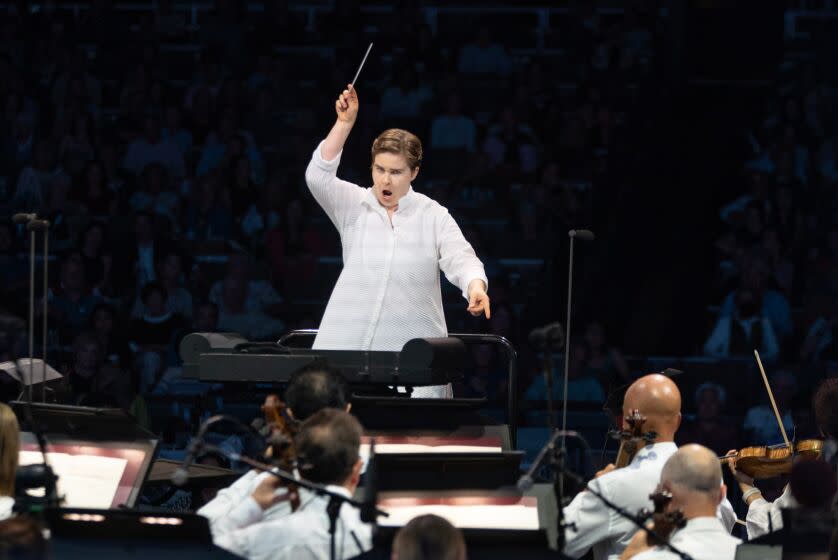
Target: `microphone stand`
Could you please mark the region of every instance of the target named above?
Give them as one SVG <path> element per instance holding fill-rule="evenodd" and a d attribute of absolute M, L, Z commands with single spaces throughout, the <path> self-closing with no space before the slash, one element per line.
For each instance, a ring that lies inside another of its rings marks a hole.
<path fill-rule="evenodd" d="M 564 507 L 564 475 L 565 471 L 564 464 L 567 452 L 566 447 L 567 419 L 568 388 L 569 380 L 569 363 L 571 331 L 572 289 L 574 256 L 574 242 L 577 237 L 583 240 L 594 240 L 594 234 L 589 230 L 573 230 L 568 231 L 569 241 L 568 278 L 567 307 L 567 313 L 565 331 L 564 373 L 561 438 L 561 446 L 554 455 L 553 460 L 556 464 L 556 469 L 558 493 L 557 498 L 559 511 Z"/>

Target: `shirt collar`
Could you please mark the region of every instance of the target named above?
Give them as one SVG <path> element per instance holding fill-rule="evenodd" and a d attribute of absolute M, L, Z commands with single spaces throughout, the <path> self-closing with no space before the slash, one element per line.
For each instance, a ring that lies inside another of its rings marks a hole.
<path fill-rule="evenodd" d="M 677 445 L 673 442 L 662 442 L 645 446 L 635 454 L 635 456 L 631 462 L 632 465 L 639 462 L 660 457 L 662 455 L 667 457 L 677 451 Z"/>
<path fill-rule="evenodd" d="M 681 530 L 692 532 L 721 531 L 727 533 L 721 521 L 716 516 L 705 516 L 701 517 L 698 517 L 688 520 L 685 527 Z"/>
<path fill-rule="evenodd" d="M 326 485 L 326 489 L 334 493 L 339 494 L 347 498 L 351 498 L 352 496 L 348 489 L 343 486 L 335 485 Z"/>

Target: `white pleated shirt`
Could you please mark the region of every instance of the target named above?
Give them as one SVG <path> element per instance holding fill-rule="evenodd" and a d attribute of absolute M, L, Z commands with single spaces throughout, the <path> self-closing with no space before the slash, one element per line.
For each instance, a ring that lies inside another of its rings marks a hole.
<path fill-rule="evenodd" d="M 488 284 L 483 265 L 445 207 L 411 188 L 400 200 L 391 220 L 371 190 L 337 178 L 336 174 L 341 155 L 330 161 L 322 159 L 322 142 L 315 150 L 305 174 L 307 184 L 314 197 L 338 230 L 342 242 L 343 269 L 329 300 L 313 348 L 322 349 L 399 351 L 409 339 L 421 337 L 446 337 L 447 333 L 441 294 L 440 271 L 467 296 L 468 284 L 476 278 Z"/>

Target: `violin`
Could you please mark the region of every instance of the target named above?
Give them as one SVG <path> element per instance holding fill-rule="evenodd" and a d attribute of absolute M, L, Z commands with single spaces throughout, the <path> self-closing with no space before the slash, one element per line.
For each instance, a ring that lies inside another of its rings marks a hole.
<path fill-rule="evenodd" d="M 686 520 L 681 510 L 677 510 L 665 511 L 672 498 L 672 494 L 665 490 L 661 490 L 649 495 L 654 505 L 654 512 L 650 515 L 646 512 L 646 516 L 652 518 L 654 535 L 648 534 L 647 541 L 650 546 L 658 546 L 669 540 L 670 535 L 677 529 L 682 528 L 686 525 Z"/>
<path fill-rule="evenodd" d="M 743 448 L 734 454 L 727 455 L 719 458 L 723 462 L 733 461 L 736 469 L 754 479 L 766 479 L 790 473 L 794 457 L 818 458 L 821 454 L 823 447 L 823 441 L 815 439 L 802 440 L 793 445 L 788 438 L 767 376 L 758 351 L 754 349 L 754 354 L 784 443 L 773 446 L 755 446 Z"/>
<path fill-rule="evenodd" d="M 823 441 L 816 439 L 808 439 L 797 442 L 793 445 L 784 443 L 771 446 L 753 446 L 743 448 L 734 454 L 726 455 L 719 459 L 724 463 L 732 461 L 737 470 L 756 480 L 772 478 L 790 473 L 795 456 L 810 459 L 820 458 L 823 448 Z"/>
<path fill-rule="evenodd" d="M 260 407 L 264 414 L 266 425 L 271 432 L 267 438 L 268 445 L 264 453 L 265 457 L 281 469 L 292 474 L 297 470 L 297 456 L 294 441 L 297 431 L 297 422 L 288 416 L 286 404 L 275 394 L 271 394 L 266 397 L 265 403 Z M 292 511 L 296 511 L 300 504 L 298 489 L 295 485 L 289 484 L 288 489 Z"/>
<path fill-rule="evenodd" d="M 653 443 L 657 437 L 657 433 L 653 432 L 643 432 L 643 428 L 646 421 L 646 417 L 640 414 L 639 410 L 635 409 L 629 414 L 624 417 L 624 421 L 628 428 L 620 431 L 613 432 L 611 436 L 620 439 L 620 445 L 615 463 L 615 468 L 622 468 L 628 465 L 632 460 L 638 451 L 647 445 Z"/>

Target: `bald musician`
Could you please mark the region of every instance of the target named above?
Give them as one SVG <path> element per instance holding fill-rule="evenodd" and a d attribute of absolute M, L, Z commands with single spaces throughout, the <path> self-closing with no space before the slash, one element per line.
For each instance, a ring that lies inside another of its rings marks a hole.
<path fill-rule="evenodd" d="M 587 486 L 633 514 L 643 508 L 652 509 L 653 505 L 648 496 L 657 488 L 664 463 L 678 450 L 673 438 L 681 422 L 681 398 L 679 389 L 671 379 L 659 374 L 651 374 L 636 380 L 626 392 L 623 405 L 624 417 L 636 409 L 647 419 L 643 430 L 657 432 L 657 440 L 639 451 L 627 467 L 615 470 L 613 463 L 597 473 Z M 574 558 L 580 558 L 591 548 L 595 560 L 615 559 L 624 551 L 637 529 L 635 525 L 611 510 L 590 492 L 581 491 L 564 510 L 566 522 L 575 524 L 575 530 L 568 528 L 565 533 L 566 543 L 564 553 Z M 728 501 L 724 500 L 718 513 L 729 533 L 735 521 L 735 515 Z"/>
<path fill-rule="evenodd" d="M 734 462 L 728 462 L 730 467 L 742 491 L 742 499 L 748 507 L 746 518 L 748 539 L 751 540 L 783 528 L 782 509 L 799 507 L 801 502 L 796 498 L 791 484 L 786 485 L 783 493 L 773 502 L 766 501 L 755 484 L 754 479 L 737 470 Z M 822 456 L 831 466 L 833 476 L 831 480 L 834 487 L 834 477 L 838 463 L 838 456 L 836 452 L 838 437 L 838 378 L 829 378 L 821 384 L 813 397 L 813 405 L 816 421 L 825 439 Z M 803 486 L 812 480 L 798 480 L 799 484 L 798 495 L 807 491 Z M 821 481 L 821 493 L 827 492 L 828 476 L 826 482 Z"/>
<path fill-rule="evenodd" d="M 716 515 L 719 506 L 725 500 L 726 488 L 722 482 L 722 473 L 720 463 L 715 453 L 702 445 L 690 444 L 681 448 L 667 460 L 661 473 L 660 488 L 673 496 L 667 507 L 668 511 L 680 510 L 686 520 L 686 525 L 670 534 L 669 543 L 680 551 L 688 554 L 695 560 L 734 560 L 740 540 L 731 536 Z M 647 541 L 647 532 L 639 531 L 634 536 L 629 546 L 620 557 L 620 560 L 678 560 L 678 556 L 664 546 L 650 547 Z"/>

